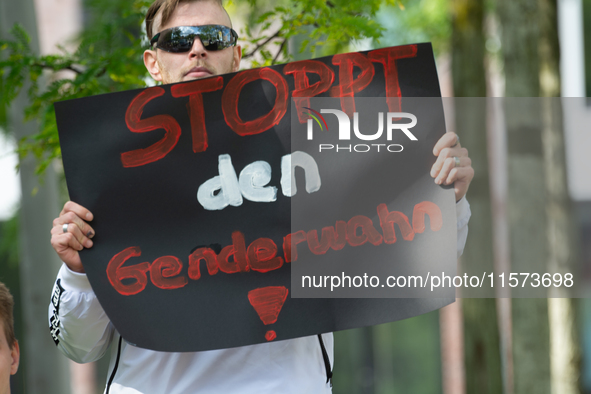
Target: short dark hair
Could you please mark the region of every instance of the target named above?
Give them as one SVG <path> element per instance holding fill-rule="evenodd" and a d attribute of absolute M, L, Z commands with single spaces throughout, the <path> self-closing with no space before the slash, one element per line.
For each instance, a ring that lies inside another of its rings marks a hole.
<path fill-rule="evenodd" d="M 161 8 L 162 10 L 162 14 L 160 24 L 162 26 L 166 24 L 170 18 L 172 14 L 176 8 L 180 3 L 188 2 L 205 1 L 210 1 L 218 4 L 225 11 L 222 4 L 222 0 L 155 0 L 149 8 L 147 12 L 145 21 L 146 31 L 149 40 L 151 40 L 154 34 L 152 30 L 154 21 Z"/>
<path fill-rule="evenodd" d="M 14 331 L 13 309 L 14 305 L 14 301 L 12 296 L 8 288 L 3 284 L 5 283 L 0 282 L 0 322 L 3 324 L 4 334 L 11 350 L 16 343 L 16 339 Z"/>

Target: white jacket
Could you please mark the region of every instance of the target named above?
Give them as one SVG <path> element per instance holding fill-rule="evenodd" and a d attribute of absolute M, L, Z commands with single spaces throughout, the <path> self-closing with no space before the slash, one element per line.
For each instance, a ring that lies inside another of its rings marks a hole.
<path fill-rule="evenodd" d="M 112 342 L 111 358 L 105 394 L 278 394 L 302 394 L 331 393 L 331 384 L 327 382 L 327 371 L 318 336 L 313 336 L 227 349 L 198 352 L 179 353 L 159 352 L 131 346 L 122 339 L 108 318 L 92 290 L 86 275 L 73 272 L 64 264 L 59 271 L 49 309 L 49 318 L 51 334 L 59 349 L 69 358 L 79 363 L 91 362 L 100 359 Z M 466 241 L 468 229 L 467 224 L 471 214 L 468 202 L 464 198 L 456 204 L 458 233 L 457 240 L 458 256 L 462 253 Z M 333 334 L 322 335 L 332 370 L 333 360 Z"/>

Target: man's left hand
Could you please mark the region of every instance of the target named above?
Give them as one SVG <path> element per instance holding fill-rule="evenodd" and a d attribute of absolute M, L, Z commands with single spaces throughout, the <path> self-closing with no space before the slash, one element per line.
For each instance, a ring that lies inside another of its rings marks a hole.
<path fill-rule="evenodd" d="M 457 134 L 453 132 L 447 132 L 439 139 L 434 148 L 433 152 L 437 159 L 432 167 L 430 175 L 435 179 L 435 183 L 439 185 L 448 185 L 454 183 L 455 196 L 457 201 L 464 197 L 474 176 L 474 170 L 471 165 L 471 160 L 468 155 L 468 150 L 461 147 Z"/>

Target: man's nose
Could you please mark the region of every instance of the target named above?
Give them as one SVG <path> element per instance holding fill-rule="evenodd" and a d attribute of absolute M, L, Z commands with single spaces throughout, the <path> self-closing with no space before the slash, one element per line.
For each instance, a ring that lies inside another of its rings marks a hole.
<path fill-rule="evenodd" d="M 199 36 L 196 36 L 194 39 L 193 45 L 190 52 L 190 57 L 204 58 L 207 56 L 207 52 L 203 45 Z"/>

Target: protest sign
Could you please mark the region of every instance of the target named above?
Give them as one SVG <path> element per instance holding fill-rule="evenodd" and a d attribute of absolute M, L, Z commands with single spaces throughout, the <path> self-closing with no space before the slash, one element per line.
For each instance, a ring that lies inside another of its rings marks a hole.
<path fill-rule="evenodd" d="M 358 296 L 326 286 L 299 286 L 303 276 L 324 277 L 328 271 L 357 277 L 376 263 L 382 272 L 408 275 L 430 263 L 453 271 L 455 262 L 455 211 L 453 191 L 435 185 L 429 175 L 433 146 L 445 131 L 438 81 L 430 44 L 417 44 L 334 56 L 245 71 L 199 80 L 60 102 L 55 105 L 65 172 L 71 199 L 94 212 L 94 247 L 81 252 L 81 259 L 99 301 L 120 334 L 131 344 L 160 351 L 195 351 L 241 346 L 393 321 L 431 311 L 452 301 L 453 293 L 428 292 L 431 296 L 372 283 Z M 348 260 L 347 273 L 334 264 Z M 420 297 L 424 298 L 378 298 L 374 297 Z"/>

